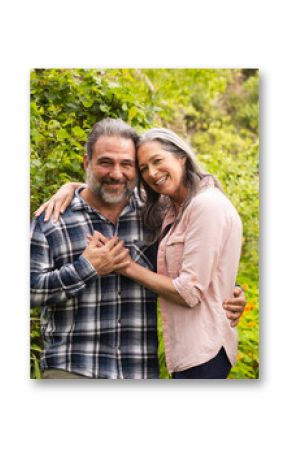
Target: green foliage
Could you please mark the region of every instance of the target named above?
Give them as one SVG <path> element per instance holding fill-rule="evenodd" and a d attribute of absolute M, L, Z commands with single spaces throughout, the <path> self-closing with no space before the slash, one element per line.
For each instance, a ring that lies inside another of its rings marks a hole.
<path fill-rule="evenodd" d="M 168 379 L 172 376 L 168 373 L 166 365 L 165 353 L 164 348 L 164 341 L 162 331 L 162 324 L 160 310 L 159 305 L 158 308 L 158 354 L 159 362 L 160 374 L 160 378 L 164 379 Z"/>
<path fill-rule="evenodd" d="M 259 319 L 258 288 L 257 284 L 253 282 L 249 285 L 245 283 L 243 285 L 246 291 L 247 299 L 247 304 L 239 325 L 238 331 L 239 335 L 239 342 L 238 361 L 235 367 L 233 367 L 230 374 L 230 378 L 236 378 L 241 379 L 246 378 L 250 378 L 254 379 L 259 377 Z"/>
<path fill-rule="evenodd" d="M 62 69 L 55 69 L 47 70 L 39 69 L 31 72 L 31 205 L 33 210 L 53 193 L 61 185 L 70 180 L 83 178 L 83 170 L 82 166 L 84 147 L 88 134 L 95 122 L 105 117 L 121 118 L 139 129 L 150 126 L 154 107 L 145 101 L 147 88 L 144 82 L 133 77 L 135 71 L 125 70 L 111 70 L 105 71 L 76 69 L 76 70 Z"/>
<path fill-rule="evenodd" d="M 40 326 L 40 313 L 39 309 L 32 309 L 30 313 L 30 334 L 31 338 L 30 357 L 30 378 L 41 379 L 41 373 L 39 363 L 41 353 L 42 349 L 42 343 L 39 330 Z"/>
<path fill-rule="evenodd" d="M 31 211 L 35 210 L 41 203 L 52 195 L 65 181 L 83 179 L 83 157 L 85 140 L 94 123 L 104 117 L 120 117 L 140 131 L 153 126 L 164 126 L 172 129 L 188 140 L 194 147 L 200 162 L 206 170 L 218 177 L 226 193 L 236 207 L 242 219 L 244 229 L 243 248 L 238 281 L 246 290 L 247 306 L 239 326 L 239 347 L 238 362 L 231 372 L 231 378 L 258 378 L 258 344 L 259 340 L 258 289 L 258 216 L 259 208 L 258 185 L 258 92 L 259 78 L 257 70 L 245 69 L 101 69 L 38 69 L 31 72 Z M 31 377 L 40 378 L 39 357 L 41 349 L 41 340 L 39 336 L 39 311 L 33 310 L 31 314 Z M 166 369 L 160 319 L 159 315 L 159 354 L 161 378 L 170 377 Z"/>

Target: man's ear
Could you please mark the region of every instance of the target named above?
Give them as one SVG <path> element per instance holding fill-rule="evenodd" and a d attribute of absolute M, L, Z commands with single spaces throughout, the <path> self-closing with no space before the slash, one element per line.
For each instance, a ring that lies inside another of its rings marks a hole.
<path fill-rule="evenodd" d="M 85 154 L 83 160 L 84 169 L 87 170 L 89 163 L 89 159 L 87 154 Z"/>

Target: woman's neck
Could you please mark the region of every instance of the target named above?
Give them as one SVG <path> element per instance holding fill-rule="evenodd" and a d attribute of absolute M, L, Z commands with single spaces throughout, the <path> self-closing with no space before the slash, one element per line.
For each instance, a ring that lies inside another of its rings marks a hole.
<path fill-rule="evenodd" d="M 188 188 L 184 186 L 181 186 L 174 196 L 171 197 L 171 200 L 177 213 L 186 199 L 188 195 Z"/>

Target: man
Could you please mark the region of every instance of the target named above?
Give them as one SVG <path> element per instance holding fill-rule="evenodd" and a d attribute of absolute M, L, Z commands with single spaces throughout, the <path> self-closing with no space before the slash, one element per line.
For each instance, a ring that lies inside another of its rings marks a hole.
<path fill-rule="evenodd" d="M 158 364 L 156 295 L 140 285 L 118 274 L 117 270 L 126 266 L 128 250 L 135 261 L 152 270 L 156 269 L 156 245 L 145 245 L 150 231 L 144 227 L 141 215 L 141 203 L 134 188 L 136 183 L 135 146 L 138 136 L 133 129 L 120 120 L 105 119 L 95 125 L 88 139 L 84 164 L 87 175 L 87 186 L 77 190 L 69 207 L 62 215 L 59 222 L 45 221 L 43 214 L 33 222 L 31 241 L 31 306 L 42 306 L 41 327 L 44 343 L 44 350 L 41 362 L 44 378 L 70 378 L 143 379 L 159 377 Z M 106 237 L 102 246 L 96 246 L 97 239 L 86 243 L 87 234 L 93 235 L 96 230 Z M 125 244 L 125 248 L 118 242 L 117 235 Z M 235 321 L 240 316 L 240 312 L 232 317 Z M 244 309 L 238 305 L 232 309 Z"/>

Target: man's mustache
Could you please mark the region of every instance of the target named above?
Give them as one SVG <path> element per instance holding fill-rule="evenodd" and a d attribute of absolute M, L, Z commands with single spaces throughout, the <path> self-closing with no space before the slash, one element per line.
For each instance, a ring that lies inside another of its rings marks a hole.
<path fill-rule="evenodd" d="M 103 178 L 102 181 L 102 183 L 110 184 L 115 185 L 122 185 L 126 184 L 126 183 L 125 179 L 124 181 L 117 180 L 113 178 Z"/>

